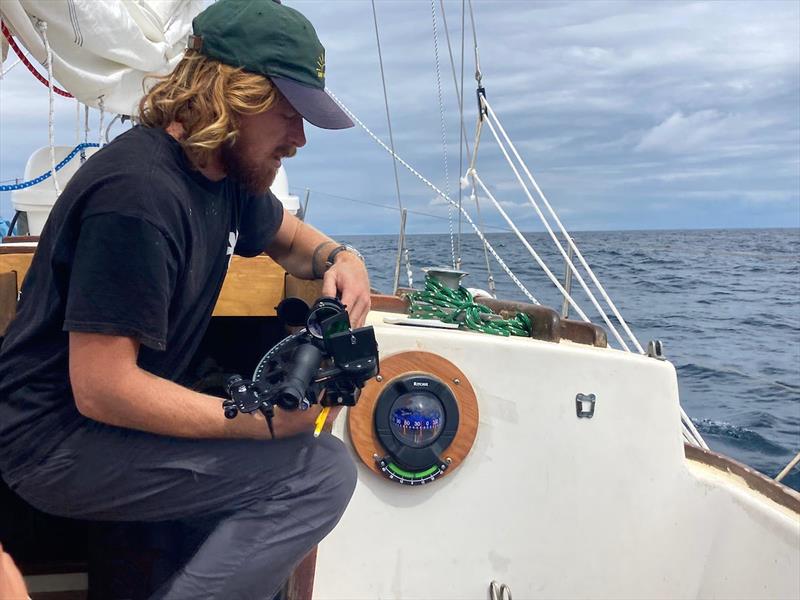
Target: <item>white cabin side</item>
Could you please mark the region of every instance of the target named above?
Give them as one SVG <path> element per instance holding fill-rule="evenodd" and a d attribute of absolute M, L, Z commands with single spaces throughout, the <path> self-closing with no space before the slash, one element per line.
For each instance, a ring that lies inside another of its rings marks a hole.
<path fill-rule="evenodd" d="M 686 461 L 680 425 L 677 379 L 673 364 L 644 356 L 571 343 L 493 337 L 469 332 L 426 329 L 383 324 L 384 313 L 372 312 L 369 321 L 376 329 L 382 359 L 401 351 L 420 350 L 439 354 L 459 367 L 475 388 L 480 414 L 476 441 L 462 465 L 442 479 L 424 485 L 401 486 L 359 464 L 359 483 L 352 501 L 340 524 L 319 547 L 313 596 L 319 600 L 392 598 L 421 599 L 484 598 L 491 580 L 507 584 L 516 598 L 797 598 L 800 594 L 799 516 L 734 480 Z M 576 394 L 596 394 L 596 411 L 591 419 L 576 417 Z M 349 441 L 348 429 L 341 418 L 334 432 Z"/>

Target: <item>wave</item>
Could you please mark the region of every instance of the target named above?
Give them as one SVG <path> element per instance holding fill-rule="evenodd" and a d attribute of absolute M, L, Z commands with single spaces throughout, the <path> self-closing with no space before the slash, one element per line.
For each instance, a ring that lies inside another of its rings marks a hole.
<path fill-rule="evenodd" d="M 783 455 L 787 453 L 788 449 L 767 439 L 753 430 L 726 422 L 709 419 L 693 419 L 692 420 L 701 435 L 714 436 L 736 441 L 736 446 L 744 449 L 757 451 L 761 454 L 778 455 Z"/>
<path fill-rule="evenodd" d="M 800 394 L 800 386 L 780 381 L 763 378 L 735 369 L 705 366 L 694 363 L 687 363 L 682 365 L 677 365 L 677 370 L 681 377 L 691 378 L 697 380 L 705 380 L 724 379 L 732 377 L 744 378 L 756 382 L 763 385 L 776 387 L 789 392 Z"/>

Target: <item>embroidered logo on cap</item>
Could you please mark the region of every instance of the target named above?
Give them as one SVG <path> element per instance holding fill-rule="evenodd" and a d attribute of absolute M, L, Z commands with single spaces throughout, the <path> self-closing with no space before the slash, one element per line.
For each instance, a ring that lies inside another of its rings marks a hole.
<path fill-rule="evenodd" d="M 317 60 L 317 65 L 316 74 L 319 79 L 324 79 L 325 75 L 325 57 L 322 53 Z"/>

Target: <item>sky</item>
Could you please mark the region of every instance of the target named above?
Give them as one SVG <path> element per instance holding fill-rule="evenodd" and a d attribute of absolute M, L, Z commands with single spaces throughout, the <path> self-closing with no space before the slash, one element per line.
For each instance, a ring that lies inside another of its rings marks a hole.
<path fill-rule="evenodd" d="M 800 2 L 535 1 L 472 0 L 486 96 L 543 191 L 569 230 L 587 230 L 800 227 Z M 457 202 L 466 159 L 459 165 L 459 110 L 440 4 L 435 0 L 437 39 L 429 0 L 375 1 L 395 148 L 401 157 Z M 359 127 L 339 132 L 306 127 L 307 143 L 286 165 L 292 192 L 303 197 L 310 188 L 308 221 L 332 235 L 396 233 L 400 219 L 392 158 Z M 309 17 L 326 48 L 326 85 L 387 145 L 389 138 L 371 3 L 367 0 L 283 0 Z M 27 155 L 47 142 L 47 91 L 20 64 L 0 81 L 0 181 L 22 176 Z M 543 226 L 485 126 L 476 163 L 477 172 L 505 211 L 523 231 L 541 231 Z M 400 200 L 409 211 L 408 233 L 447 232 L 449 226 L 447 203 L 398 164 Z M 472 30 L 466 15 L 464 125 L 471 148 L 477 119 Z M 461 0 L 444 1 L 457 81 L 461 72 Z M 75 102 L 58 98 L 56 138 L 62 144 L 74 143 Z M 489 231 L 508 227 L 484 194 L 480 194 L 481 215 Z M 0 215 L 8 219 L 12 211 L 8 194 L 1 194 Z M 475 218 L 475 205 L 463 191 L 463 206 Z"/>

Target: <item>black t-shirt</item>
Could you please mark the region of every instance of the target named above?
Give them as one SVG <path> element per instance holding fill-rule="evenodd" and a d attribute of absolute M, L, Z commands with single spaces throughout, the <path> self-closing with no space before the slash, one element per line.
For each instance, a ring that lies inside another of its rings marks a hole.
<path fill-rule="evenodd" d="M 179 144 L 162 130 L 136 126 L 107 145 L 77 171 L 57 201 L 46 224 L 22 288 L 16 319 L 11 323 L 0 351 L 0 467 L 7 469 L 50 450 L 85 421 L 75 407 L 68 376 L 68 331 L 90 332 L 133 337 L 140 342 L 139 367 L 159 376 L 178 382 L 194 354 L 207 327 L 233 253 L 253 257 L 264 250 L 282 222 L 282 205 L 271 193 L 259 198 L 248 194 L 228 178 L 214 183 L 191 168 Z"/>

